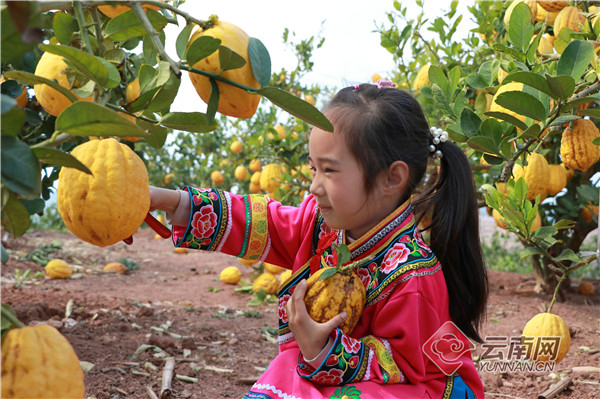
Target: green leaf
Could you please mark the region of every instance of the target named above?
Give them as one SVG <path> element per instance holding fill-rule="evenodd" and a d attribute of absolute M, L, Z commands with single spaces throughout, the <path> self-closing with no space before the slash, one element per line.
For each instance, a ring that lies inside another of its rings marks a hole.
<path fill-rule="evenodd" d="M 338 268 L 344 265 L 351 260 L 351 253 L 348 248 L 346 244 L 333 244 L 333 247 L 334 251 L 337 255 L 337 265 L 336 265 Z"/>
<path fill-rule="evenodd" d="M 431 90 L 434 100 L 434 104 L 438 107 L 445 113 L 448 115 L 454 115 L 453 109 L 451 108 L 448 100 L 445 93 L 440 86 L 435 83 L 431 85 Z"/>
<path fill-rule="evenodd" d="M 29 199 L 39 197 L 41 190 L 41 169 L 37 159 L 27 144 L 12 136 L 1 136 L 1 171 L 2 185 L 13 192 L 17 193 L 23 198 Z"/>
<path fill-rule="evenodd" d="M 565 114 L 563 114 L 554 120 L 549 126 L 564 125 L 562 124 L 568 123 L 574 120 L 581 119 L 581 117 L 577 115 Z"/>
<path fill-rule="evenodd" d="M 11 71 L 3 74 L 8 78 L 15 79 L 25 83 L 33 85 L 38 84 L 46 84 L 58 91 L 65 96 L 72 102 L 78 101 L 77 97 L 69 90 L 52 80 L 23 71 Z"/>
<path fill-rule="evenodd" d="M 188 23 L 181 31 L 177 37 L 175 46 L 178 57 L 181 59 L 185 58 L 185 56 L 192 30 L 196 25 L 195 23 Z"/>
<path fill-rule="evenodd" d="M 482 75 L 478 73 L 470 73 L 465 79 L 466 83 L 470 86 L 475 89 L 484 89 L 490 85 Z"/>
<path fill-rule="evenodd" d="M 579 115 L 588 116 L 595 119 L 600 119 L 600 109 L 594 108 L 596 109 L 590 109 L 578 110 L 577 112 Z"/>
<path fill-rule="evenodd" d="M 273 86 L 266 86 L 258 90 L 257 93 L 268 99 L 274 104 L 281 108 L 292 115 L 297 117 L 306 122 L 326 131 L 333 132 L 333 126 L 329 120 L 317 109 L 313 106 L 305 101 L 288 92 Z"/>
<path fill-rule="evenodd" d="M 11 191 L 5 190 L 8 192 L 8 196 L 3 208 L 2 207 L 1 221 L 3 228 L 11 234 L 15 238 L 24 234 L 30 226 L 30 216 L 28 211 L 21 201 Z M 3 188 L 3 198 L 5 196 Z"/>
<path fill-rule="evenodd" d="M 160 121 L 161 125 L 174 129 L 198 133 L 206 133 L 214 130 L 218 127 L 216 123 L 208 123 L 205 113 L 193 112 L 188 113 L 184 112 L 174 112 L 164 115 Z"/>
<path fill-rule="evenodd" d="M 124 42 L 133 38 L 146 35 L 147 33 L 131 9 L 112 18 L 107 24 L 104 30 L 104 34 L 108 36 L 109 39 L 118 42 Z M 146 14 L 151 24 L 156 31 L 160 31 L 167 25 L 168 21 L 164 15 L 152 9 L 147 9 Z"/>
<path fill-rule="evenodd" d="M 495 101 L 497 104 L 520 115 L 523 115 L 542 122 L 547 116 L 547 111 L 541 102 L 528 93 L 516 91 L 508 91 L 510 92 L 505 92 L 498 95 Z"/>
<path fill-rule="evenodd" d="M 1 20 L 0 25 L 1 32 L 0 37 L 0 58 L 2 59 L 2 63 L 11 63 L 15 61 L 20 60 L 23 55 L 31 50 L 35 47 L 35 43 L 25 43 L 22 39 L 21 34 L 14 24 L 7 7 L 3 7 L 0 16 Z M 22 2 L 26 4 L 35 5 L 35 2 Z"/>
<path fill-rule="evenodd" d="M 137 125 L 139 126 L 144 130 L 151 134 L 143 139 L 151 146 L 156 149 L 162 148 L 166 140 L 169 129 L 153 123 L 141 119 L 137 119 Z"/>
<path fill-rule="evenodd" d="M 480 126 L 482 122 L 480 118 L 472 110 L 468 108 L 464 108 L 461 114 L 460 121 L 461 129 L 463 133 L 469 138 L 470 138 L 480 135 Z"/>
<path fill-rule="evenodd" d="M 535 230 L 532 234 L 532 236 L 536 238 L 543 239 L 549 238 L 556 234 L 557 233 L 557 229 L 555 227 L 551 226 L 542 226 Z"/>
<path fill-rule="evenodd" d="M 594 55 L 594 46 L 590 41 L 576 40 L 572 40 L 567 46 L 562 53 L 557 65 L 557 75 L 567 75 L 572 77 L 577 83 L 587 68 Z"/>
<path fill-rule="evenodd" d="M 533 35 L 534 28 L 531 22 L 532 18 L 532 13 L 530 8 L 524 3 L 520 3 L 515 6 L 510 17 L 508 29 L 508 37 L 513 46 L 525 54 L 530 40 Z"/>
<path fill-rule="evenodd" d="M 120 113 L 95 103 L 90 102 L 78 101 L 66 108 L 57 118 L 55 124 L 55 129 L 75 136 L 126 136 L 143 137 L 147 135 L 142 129 Z"/>
<path fill-rule="evenodd" d="M 493 117 L 510 123 L 518 128 L 522 130 L 526 130 L 528 127 L 526 124 L 514 116 L 503 112 L 488 111 L 488 112 L 483 113 L 487 116 Z"/>
<path fill-rule="evenodd" d="M 261 87 L 267 86 L 269 84 L 271 76 L 271 59 L 268 50 L 260 40 L 255 38 L 250 38 L 248 48 L 249 61 L 255 78 Z"/>
<path fill-rule="evenodd" d="M 1 262 L 2 264 L 6 264 L 8 261 L 10 257 L 4 246 L 0 244 L 1 254 Z M 2 320 L 2 330 L 4 330 L 4 320 Z M 2 306 L 4 306 L 3 304 Z"/>
<path fill-rule="evenodd" d="M 494 50 L 504 53 L 512 57 L 516 60 L 521 62 L 525 62 L 526 58 L 525 54 L 514 49 L 506 46 L 502 44 L 497 43 L 493 45 Z"/>
<path fill-rule="evenodd" d="M 2 99 L 2 107 L 4 111 L 5 107 L 12 102 L 15 105 L 6 112 L 2 112 L 2 118 L 0 126 L 0 129 L 2 136 L 17 136 L 26 122 L 26 115 L 24 110 L 17 106 L 15 101 L 9 98 L 5 95 L 1 95 Z"/>
<path fill-rule="evenodd" d="M 542 251 L 534 247 L 526 247 L 521 254 L 521 259 L 520 257 L 519 262 L 523 261 L 525 259 L 530 256 L 541 255 L 542 253 Z"/>
<path fill-rule="evenodd" d="M 554 77 L 546 74 L 546 79 L 550 88 L 555 95 L 552 97 L 558 98 L 563 100 L 567 100 L 573 93 L 575 89 L 575 80 L 570 76 L 563 75 Z"/>
<path fill-rule="evenodd" d="M 516 71 L 506 76 L 503 81 L 503 85 L 512 81 L 516 82 L 520 82 L 526 85 L 534 88 L 551 96 L 556 98 L 554 93 L 551 89 L 546 79 L 542 76 L 532 72 L 522 71 Z"/>
<path fill-rule="evenodd" d="M 567 261 L 577 262 L 581 259 L 580 258 L 572 249 L 565 249 L 561 254 L 556 257 L 553 257 L 554 261 L 558 262 L 566 260 Z"/>
<path fill-rule="evenodd" d="M 194 40 L 190 45 L 185 54 L 186 59 L 188 64 L 193 66 L 199 61 L 207 57 L 212 54 L 220 48 L 221 44 L 221 40 L 210 36 L 201 36 Z"/>
<path fill-rule="evenodd" d="M 330 277 L 336 274 L 337 272 L 336 268 L 334 267 L 329 267 L 324 270 L 319 277 L 319 281 Z"/>
<path fill-rule="evenodd" d="M 482 136 L 476 136 L 468 139 L 467 144 L 472 148 L 479 151 L 490 154 L 500 155 L 496 145 L 491 138 Z"/>
<path fill-rule="evenodd" d="M 211 92 L 207 106 L 206 118 L 209 123 L 214 123 L 214 118 L 218 110 L 218 106 L 220 98 L 220 91 L 217 82 L 212 78 L 210 78 L 209 81 L 211 85 Z"/>
<path fill-rule="evenodd" d="M 64 152 L 56 149 L 50 148 L 36 148 L 31 149 L 39 161 L 43 162 L 50 165 L 61 166 L 69 167 L 77 169 L 83 172 L 91 175 L 92 173 L 87 166 L 82 163 L 70 154 Z"/>
<path fill-rule="evenodd" d="M 181 81 L 172 71 L 168 62 L 164 61 L 159 61 L 156 71 L 152 66 L 144 63 L 140 69 L 139 75 L 140 89 L 141 93 L 138 99 L 128 107 L 129 111 L 134 112 L 142 110 L 160 112 L 168 110 L 178 92 Z"/>
<path fill-rule="evenodd" d="M 576 226 L 576 222 L 575 222 L 571 220 L 563 220 L 559 220 L 559 221 L 553 225 L 557 230 L 563 229 L 567 229 L 572 228 Z"/>
<path fill-rule="evenodd" d="M 58 41 L 62 44 L 68 45 L 70 43 L 71 39 L 73 33 L 79 31 L 79 27 L 77 22 L 75 18 L 71 15 L 63 12 L 59 12 L 54 14 L 53 22 L 52 27 L 53 25 L 54 34 Z"/>
<path fill-rule="evenodd" d="M 587 97 L 580 98 L 570 101 L 566 103 L 563 109 L 565 111 L 578 107 L 581 105 L 594 102 L 600 101 L 600 98 L 595 96 L 585 96 Z"/>
<path fill-rule="evenodd" d="M 24 200 L 22 199 L 21 201 L 27 210 L 29 214 L 30 215 L 34 215 L 39 213 L 43 211 L 44 209 L 45 201 L 41 198 L 34 198 L 36 199 L 28 200 Z"/>
<path fill-rule="evenodd" d="M 443 71 L 438 67 L 434 65 L 431 65 L 428 71 L 428 75 L 429 79 L 431 85 L 437 84 L 446 95 L 447 93 L 448 81 Z"/>
<path fill-rule="evenodd" d="M 222 72 L 228 70 L 238 69 L 242 67 L 246 64 L 246 60 L 240 55 L 226 46 L 221 45 L 219 48 L 219 59 L 220 67 Z"/>
<path fill-rule="evenodd" d="M 537 124 L 533 124 L 521 133 L 517 138 L 520 139 L 524 139 L 535 138 L 539 137 L 539 135 L 541 131 L 541 127 Z"/>

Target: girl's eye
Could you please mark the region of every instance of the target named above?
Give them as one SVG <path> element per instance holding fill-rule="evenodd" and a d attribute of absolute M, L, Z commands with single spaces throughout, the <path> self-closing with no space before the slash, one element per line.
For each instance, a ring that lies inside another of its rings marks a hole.
<path fill-rule="evenodd" d="M 324 171 L 326 173 L 331 173 L 335 172 L 335 170 L 330 168 L 325 168 Z"/>

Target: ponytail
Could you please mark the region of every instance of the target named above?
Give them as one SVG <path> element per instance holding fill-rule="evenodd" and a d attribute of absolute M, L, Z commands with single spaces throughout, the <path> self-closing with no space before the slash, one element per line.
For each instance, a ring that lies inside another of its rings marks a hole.
<path fill-rule="evenodd" d="M 475 184 L 468 160 L 460 148 L 448 140 L 440 146 L 443 156 L 440 161 L 441 165 L 437 179 L 419 197 L 415 203 L 416 214 L 423 214 L 424 210 L 430 209 L 432 213 L 430 240 L 430 246 L 441 263 L 449 295 L 449 309 L 452 320 L 464 334 L 478 342 L 483 342 L 478 332 L 484 319 L 488 292 L 488 280 L 480 244 L 478 207 L 475 192 Z"/>

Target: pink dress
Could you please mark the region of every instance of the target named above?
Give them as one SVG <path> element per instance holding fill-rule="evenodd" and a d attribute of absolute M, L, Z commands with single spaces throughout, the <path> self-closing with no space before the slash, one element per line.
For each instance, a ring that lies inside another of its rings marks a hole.
<path fill-rule="evenodd" d="M 354 261 L 370 255 L 375 257 L 357 271 L 367 291 L 366 307 L 356 328 L 348 336 L 338 329 L 332 332 L 333 345 L 320 364 L 306 363 L 288 326 L 286 304 L 297 283 L 321 267 L 333 266 L 332 244 L 345 242 L 345 233 L 340 230 L 332 230 L 325 224 L 312 195 L 307 197 L 299 207 L 285 206 L 262 195 L 236 195 L 219 190 L 186 187 L 190 197 L 189 221 L 187 225 L 173 226 L 174 244 L 178 246 L 204 250 L 218 251 L 246 259 L 261 260 L 292 269 L 293 275 L 279 291 L 279 353 L 244 398 L 345 398 L 349 399 L 390 398 L 484 398 L 483 386 L 471 357 L 472 344 L 451 321 L 448 308 L 448 296 L 442 267 L 417 231 L 410 203 L 405 203 L 361 238 L 348 245 Z"/>

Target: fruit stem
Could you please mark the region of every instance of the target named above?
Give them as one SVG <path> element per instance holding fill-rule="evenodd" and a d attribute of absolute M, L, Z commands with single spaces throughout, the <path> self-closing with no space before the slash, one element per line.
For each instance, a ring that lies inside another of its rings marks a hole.
<path fill-rule="evenodd" d="M 92 55 L 94 55 L 93 48 L 90 41 L 88 33 L 82 6 L 81 1 L 73 1 L 73 7 L 75 15 L 81 34 L 83 40 L 85 45 L 86 51 Z"/>
<path fill-rule="evenodd" d="M 249 92 L 253 94 L 257 94 L 257 89 L 252 87 L 246 86 L 241 84 L 222 77 L 222 76 L 191 67 L 186 65 L 180 65 L 181 69 L 186 70 L 190 72 L 206 76 L 210 78 L 224 82 L 233 86 Z"/>
<path fill-rule="evenodd" d="M 6 319 L 12 324 L 19 328 L 25 327 L 25 324 L 23 323 L 19 320 L 7 309 L 7 305 L 2 305 L 1 310 L 0 310 L 2 318 Z"/>
<path fill-rule="evenodd" d="M 556 285 L 552 300 L 547 311 L 547 313 L 551 313 L 551 311 L 557 299 L 561 284 L 566 278 L 567 274 L 563 274 L 559 277 L 557 277 L 558 281 L 557 285 Z"/>
<path fill-rule="evenodd" d="M 181 73 L 180 69 L 178 65 L 174 60 L 169 57 L 164 48 L 158 36 L 158 34 L 150 22 L 140 3 L 136 1 L 131 1 L 127 3 L 138 19 L 140 23 L 144 28 L 148 34 L 152 44 L 155 49 L 159 54 L 161 58 L 169 63 L 171 68 L 176 76 L 180 77 Z"/>

